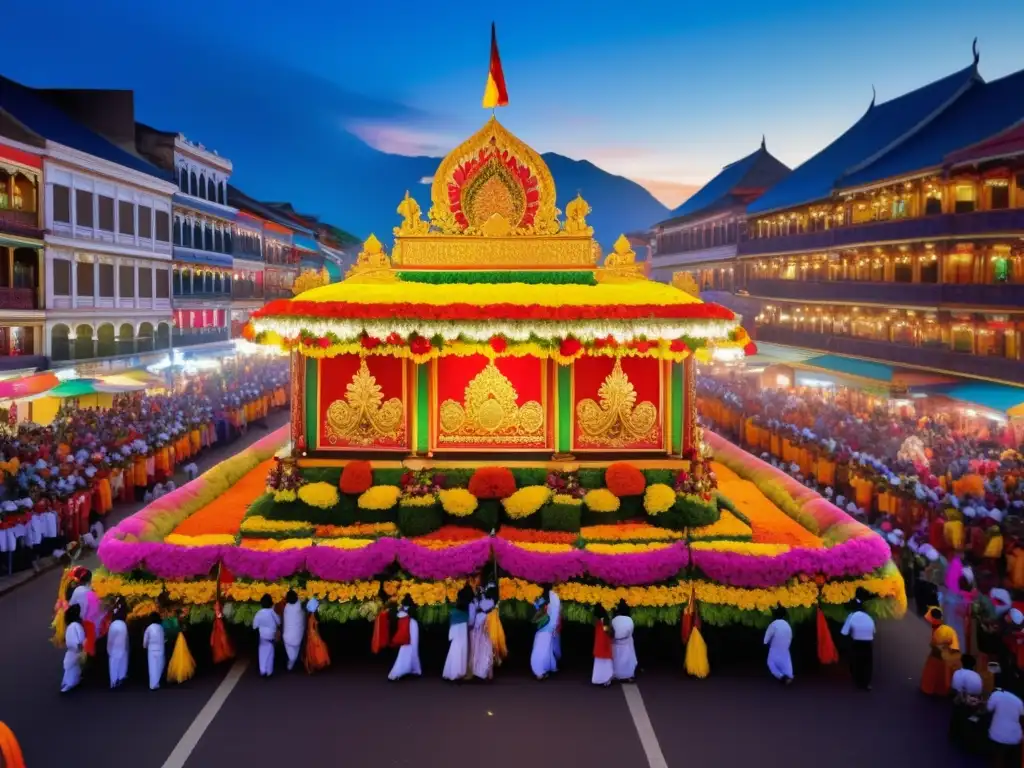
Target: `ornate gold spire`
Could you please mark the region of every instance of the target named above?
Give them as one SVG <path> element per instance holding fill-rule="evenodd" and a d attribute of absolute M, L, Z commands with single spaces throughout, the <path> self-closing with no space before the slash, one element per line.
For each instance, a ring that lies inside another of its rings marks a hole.
<path fill-rule="evenodd" d="M 303 270 L 297 278 L 293 281 L 292 289 L 293 295 L 298 295 L 304 292 L 330 283 L 330 276 L 325 266 L 320 272 L 311 269 Z"/>
<path fill-rule="evenodd" d="M 359 254 L 356 262 L 347 272 L 346 279 L 367 282 L 390 282 L 398 279 L 391 269 L 391 263 L 383 249 L 382 243 L 372 233 L 364 243 L 363 249 Z"/>
<path fill-rule="evenodd" d="M 563 231 L 568 234 L 576 234 L 589 236 L 593 236 L 593 228 L 586 223 L 586 216 L 590 214 L 592 209 L 589 205 L 582 197 L 579 192 L 576 197 L 566 205 L 566 218 Z"/>
<path fill-rule="evenodd" d="M 395 236 L 418 235 L 428 234 L 430 227 L 429 223 L 422 219 L 420 206 L 415 199 L 411 197 L 407 189 L 404 200 L 398 206 L 397 211 L 403 218 L 401 225 L 393 230 Z"/>
<path fill-rule="evenodd" d="M 327 411 L 326 438 L 333 445 L 341 441 L 349 444 L 367 446 L 383 439 L 399 441 L 404 434 L 404 406 L 400 398 L 391 398 L 384 402 L 382 389 L 370 373 L 365 358 L 360 360 L 360 367 L 346 388 L 345 399 L 332 402 Z"/>
<path fill-rule="evenodd" d="M 627 447 L 640 443 L 651 443 L 657 441 L 657 408 L 647 400 L 637 404 L 637 394 L 634 387 L 621 367 L 621 360 L 617 357 L 612 371 L 598 389 L 599 404 L 591 399 L 581 400 L 575 408 L 580 433 L 579 440 L 580 445 L 616 447 Z"/>
<path fill-rule="evenodd" d="M 606 256 L 603 266 L 595 272 L 595 278 L 600 282 L 619 282 L 643 279 L 641 265 L 636 262 L 635 253 L 625 235 L 620 235 L 614 245 L 613 252 Z"/>

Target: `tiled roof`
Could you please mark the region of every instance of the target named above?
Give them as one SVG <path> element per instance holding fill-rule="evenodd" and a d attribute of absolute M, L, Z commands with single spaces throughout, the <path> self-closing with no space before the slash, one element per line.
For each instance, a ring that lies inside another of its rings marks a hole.
<path fill-rule="evenodd" d="M 49 102 L 41 92 L 0 76 L 0 108 L 37 135 L 49 140 L 104 160 L 162 180 L 173 181 L 173 175 L 122 149 L 74 120 L 63 111 Z"/>
<path fill-rule="evenodd" d="M 789 169 L 769 153 L 763 141 L 761 147 L 749 155 L 726 166 L 712 179 L 681 205 L 672 211 L 670 217 L 659 224 L 670 224 L 699 213 L 709 213 L 718 208 L 740 202 L 733 196 L 734 190 L 763 189 L 772 185 L 789 173 Z"/>
<path fill-rule="evenodd" d="M 1020 121 L 1024 116 L 1024 69 L 1011 75 L 987 83 L 977 82 L 938 117 L 894 149 L 866 167 L 843 178 L 840 187 L 854 187 L 918 171 L 941 167 L 947 154 L 959 148 L 973 144 Z"/>
<path fill-rule="evenodd" d="M 873 104 L 857 122 L 833 142 L 804 163 L 748 206 L 747 213 L 754 215 L 792 207 L 828 198 L 839 180 L 862 164 L 871 162 L 874 157 L 893 148 L 945 109 L 979 79 L 975 64 L 916 90 L 881 104 Z"/>
<path fill-rule="evenodd" d="M 1024 154 L 1024 120 L 1012 127 L 972 145 L 951 153 L 944 158 L 944 164 L 952 166 L 1012 155 Z"/>

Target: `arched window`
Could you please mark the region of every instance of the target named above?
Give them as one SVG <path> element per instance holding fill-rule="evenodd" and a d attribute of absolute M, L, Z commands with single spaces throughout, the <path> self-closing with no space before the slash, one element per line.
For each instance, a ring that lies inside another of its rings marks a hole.
<path fill-rule="evenodd" d="M 127 354 L 131 354 L 135 352 L 135 335 L 134 326 L 129 323 L 122 323 L 118 331 L 117 344 L 118 353 L 123 355 Z"/>
<path fill-rule="evenodd" d="M 182 225 L 181 218 L 175 217 L 174 221 L 173 232 L 173 243 L 176 245 L 182 245 L 182 230 L 181 223 Z"/>
<path fill-rule="evenodd" d="M 212 293 L 213 289 L 213 274 L 211 271 L 207 271 L 204 276 L 204 290 L 208 293 Z"/>
<path fill-rule="evenodd" d="M 89 359 L 95 357 L 95 353 L 93 337 L 93 330 L 91 326 L 87 324 L 79 324 L 76 329 L 75 345 L 74 356 L 76 360 Z"/>
<path fill-rule="evenodd" d="M 232 234 L 230 229 L 225 229 L 224 234 L 224 253 L 232 253 Z"/>
<path fill-rule="evenodd" d="M 198 185 L 197 176 L 194 170 L 190 172 L 190 188 L 189 193 L 193 196 L 198 196 Z"/>
<path fill-rule="evenodd" d="M 223 252 L 223 236 L 222 229 L 219 227 L 214 230 L 214 250 L 218 252 Z"/>
<path fill-rule="evenodd" d="M 192 270 L 186 267 L 182 269 L 181 273 L 182 285 L 182 295 L 189 295 L 193 293 L 193 277 Z"/>
<path fill-rule="evenodd" d="M 214 202 L 217 202 L 216 190 L 215 183 L 212 177 L 207 180 L 207 199 Z"/>
<path fill-rule="evenodd" d="M 71 358 L 69 336 L 70 330 L 67 325 L 60 324 L 54 326 L 51 330 L 50 356 L 52 360 L 59 361 L 64 361 Z"/>
<path fill-rule="evenodd" d="M 172 292 L 174 296 L 180 296 L 182 292 L 181 279 L 181 270 L 177 267 L 172 267 Z"/>
<path fill-rule="evenodd" d="M 178 168 L 178 184 L 181 192 L 188 194 L 189 186 L 189 173 L 187 167 L 182 166 Z"/>
<path fill-rule="evenodd" d="M 214 292 L 218 294 L 222 293 L 222 274 L 218 272 L 214 277 Z"/>
<path fill-rule="evenodd" d="M 195 220 L 193 224 L 193 247 L 197 249 L 202 249 L 203 245 L 203 226 L 201 220 Z"/>
<path fill-rule="evenodd" d="M 156 332 L 156 349 L 167 349 L 170 345 L 170 325 L 164 321 L 158 324 Z"/>
<path fill-rule="evenodd" d="M 154 330 L 152 324 L 148 322 L 144 322 L 140 324 L 137 341 L 139 352 L 148 352 L 153 350 L 154 340 Z"/>
<path fill-rule="evenodd" d="M 217 201 L 222 204 L 226 205 L 226 196 L 225 183 L 223 180 L 218 182 L 218 186 L 217 193 L 218 191 Z"/>
<path fill-rule="evenodd" d="M 213 225 L 211 224 L 205 228 L 203 246 L 206 251 L 214 251 L 214 246 Z"/>
<path fill-rule="evenodd" d="M 206 199 L 206 190 L 207 190 L 205 173 L 201 172 L 199 176 L 198 183 L 198 197 Z"/>

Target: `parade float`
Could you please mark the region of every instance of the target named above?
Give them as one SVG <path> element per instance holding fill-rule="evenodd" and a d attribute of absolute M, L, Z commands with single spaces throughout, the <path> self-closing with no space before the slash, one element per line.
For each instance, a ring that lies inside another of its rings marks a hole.
<path fill-rule="evenodd" d="M 639 626 L 667 623 L 689 629 L 704 624 L 765 626 L 774 606 L 786 607 L 793 622 L 842 618 L 856 594 L 877 617 L 898 617 L 905 611 L 904 585 L 883 540 L 838 508 L 783 473 L 700 428 L 696 416 L 695 360 L 743 354 L 751 343 L 729 309 L 701 301 L 691 286 L 649 282 L 625 237 L 603 256 L 586 220 L 591 208 L 579 194 L 559 212 L 552 176 L 541 157 L 493 118 L 442 161 L 432 182 L 429 218 L 406 193 L 390 256 L 376 237 L 370 236 L 345 280 L 273 302 L 253 315 L 249 337 L 291 353 L 291 425 L 142 510 L 107 533 L 93 587 L 102 598 L 124 597 L 136 616 L 173 605 L 192 621 L 250 622 L 264 593 L 280 601 L 289 588 L 318 601 L 320 622 L 371 622 L 389 598 L 412 595 L 424 624 L 446 620 L 449 602 L 466 579 L 497 577 L 504 621 L 528 620 L 542 584 L 553 583 L 562 600 L 564 621 L 591 623 L 593 607 L 627 601 Z"/>

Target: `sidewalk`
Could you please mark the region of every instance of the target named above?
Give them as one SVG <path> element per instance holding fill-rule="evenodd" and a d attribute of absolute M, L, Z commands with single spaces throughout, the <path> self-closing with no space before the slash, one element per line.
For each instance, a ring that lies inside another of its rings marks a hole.
<path fill-rule="evenodd" d="M 250 428 L 247 434 L 232 442 L 214 447 L 203 452 L 195 461 L 201 474 L 218 463 L 241 451 L 280 427 L 286 425 L 289 420 L 289 408 L 270 413 L 267 419 L 265 428 L 258 426 Z M 0 577 L 0 597 L 50 571 L 59 566 L 59 561 L 51 556 L 45 556 L 40 558 L 35 569 L 30 568 Z M 145 502 L 132 502 L 125 504 L 118 504 L 103 520 L 104 528 L 108 530 L 125 518 L 137 512 L 145 506 Z M 97 563 L 95 551 L 87 551 L 78 563 L 93 566 Z M 179 469 L 173 479 L 178 487 L 189 481 Z"/>

